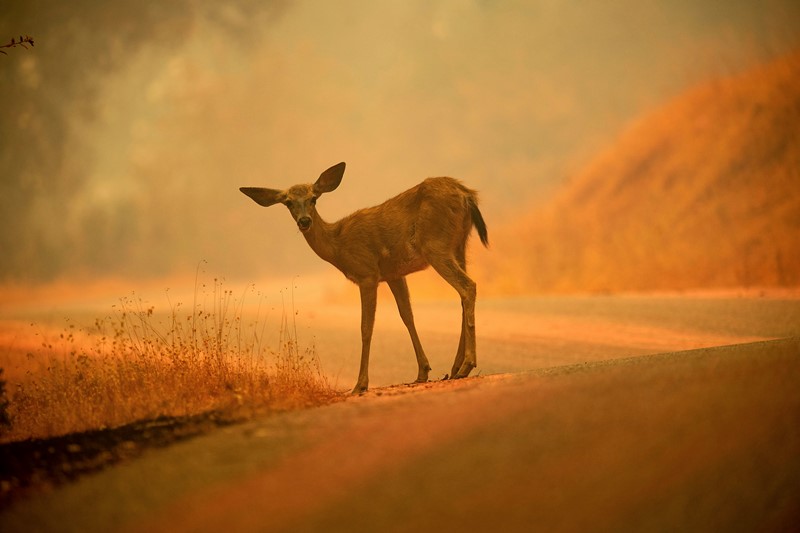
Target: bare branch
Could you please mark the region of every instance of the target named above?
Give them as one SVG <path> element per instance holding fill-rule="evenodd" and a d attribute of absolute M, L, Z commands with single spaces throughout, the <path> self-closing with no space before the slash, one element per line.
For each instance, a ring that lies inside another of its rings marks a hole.
<path fill-rule="evenodd" d="M 19 46 L 27 50 L 29 44 L 32 48 L 34 45 L 34 39 L 27 35 L 25 36 L 19 36 L 19 39 L 11 38 L 10 42 L 6 44 L 0 45 L 0 52 L 4 55 L 9 55 L 1 48 L 11 48 Z"/>

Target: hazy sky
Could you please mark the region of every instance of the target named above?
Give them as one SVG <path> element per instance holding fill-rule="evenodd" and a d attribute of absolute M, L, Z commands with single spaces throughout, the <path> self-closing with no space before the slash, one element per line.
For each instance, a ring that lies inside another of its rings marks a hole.
<path fill-rule="evenodd" d="M 406 189 L 429 175 L 453 175 L 482 191 L 484 214 L 491 229 L 541 201 L 587 158 L 612 140 L 630 120 L 691 84 L 738 69 L 799 44 L 800 6 L 794 1 L 613 0 L 596 2 L 439 0 L 254 1 L 18 1 L 1 0 L 0 40 L 27 33 L 37 40 L 34 50 L 12 49 L 0 57 L 0 165 L 2 221 L 0 280 L 39 280 L 67 276 L 155 276 L 191 271 L 205 258 L 213 269 L 234 277 L 300 273 L 327 267 L 309 250 L 284 208 L 261 209 L 237 191 L 244 184 L 281 188 L 314 180 L 323 169 L 342 160 L 349 164 L 341 188 L 319 202 L 319 211 L 330 220 Z"/>

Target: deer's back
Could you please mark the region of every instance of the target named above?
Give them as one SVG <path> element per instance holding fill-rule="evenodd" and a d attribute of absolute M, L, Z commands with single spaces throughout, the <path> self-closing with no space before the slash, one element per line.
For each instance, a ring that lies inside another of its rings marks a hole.
<path fill-rule="evenodd" d="M 434 177 L 427 179 L 415 186 L 376 206 L 361 209 L 339 221 L 341 233 L 357 233 L 364 237 L 379 239 L 397 237 L 418 226 L 435 226 L 452 221 L 469 218 L 468 198 L 476 198 L 476 192 L 463 185 L 459 180 L 448 177 Z"/>
<path fill-rule="evenodd" d="M 471 227 L 469 215 L 468 198 L 476 194 L 455 179 L 447 177 L 429 178 L 379 205 L 359 210 L 336 223 L 338 238 L 346 246 L 339 246 L 347 255 L 339 259 L 348 264 L 343 269 L 357 272 L 358 277 L 376 275 L 381 279 L 394 279 L 425 268 L 429 265 L 428 255 L 432 252 L 443 252 L 465 243 Z"/>

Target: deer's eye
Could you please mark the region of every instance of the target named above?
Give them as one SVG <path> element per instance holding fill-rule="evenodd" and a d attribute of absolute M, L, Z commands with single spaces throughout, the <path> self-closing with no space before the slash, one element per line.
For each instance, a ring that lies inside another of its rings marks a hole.
<path fill-rule="evenodd" d="M 317 197 L 312 197 L 310 201 L 310 203 L 312 206 L 316 204 L 317 200 Z"/>
<path fill-rule="evenodd" d="M 286 200 L 283 202 L 286 207 L 291 208 L 292 204 L 292 201 L 290 200 Z"/>

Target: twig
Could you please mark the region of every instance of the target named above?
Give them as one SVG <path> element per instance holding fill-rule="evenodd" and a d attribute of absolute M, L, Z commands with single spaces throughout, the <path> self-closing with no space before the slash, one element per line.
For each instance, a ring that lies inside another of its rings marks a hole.
<path fill-rule="evenodd" d="M 0 45 L 0 54 L 9 55 L 1 48 L 10 48 L 20 46 L 28 50 L 28 43 L 32 48 L 34 45 L 34 41 L 32 37 L 27 35 L 25 36 L 20 36 L 18 40 L 12 37 L 11 41 L 8 44 Z"/>

